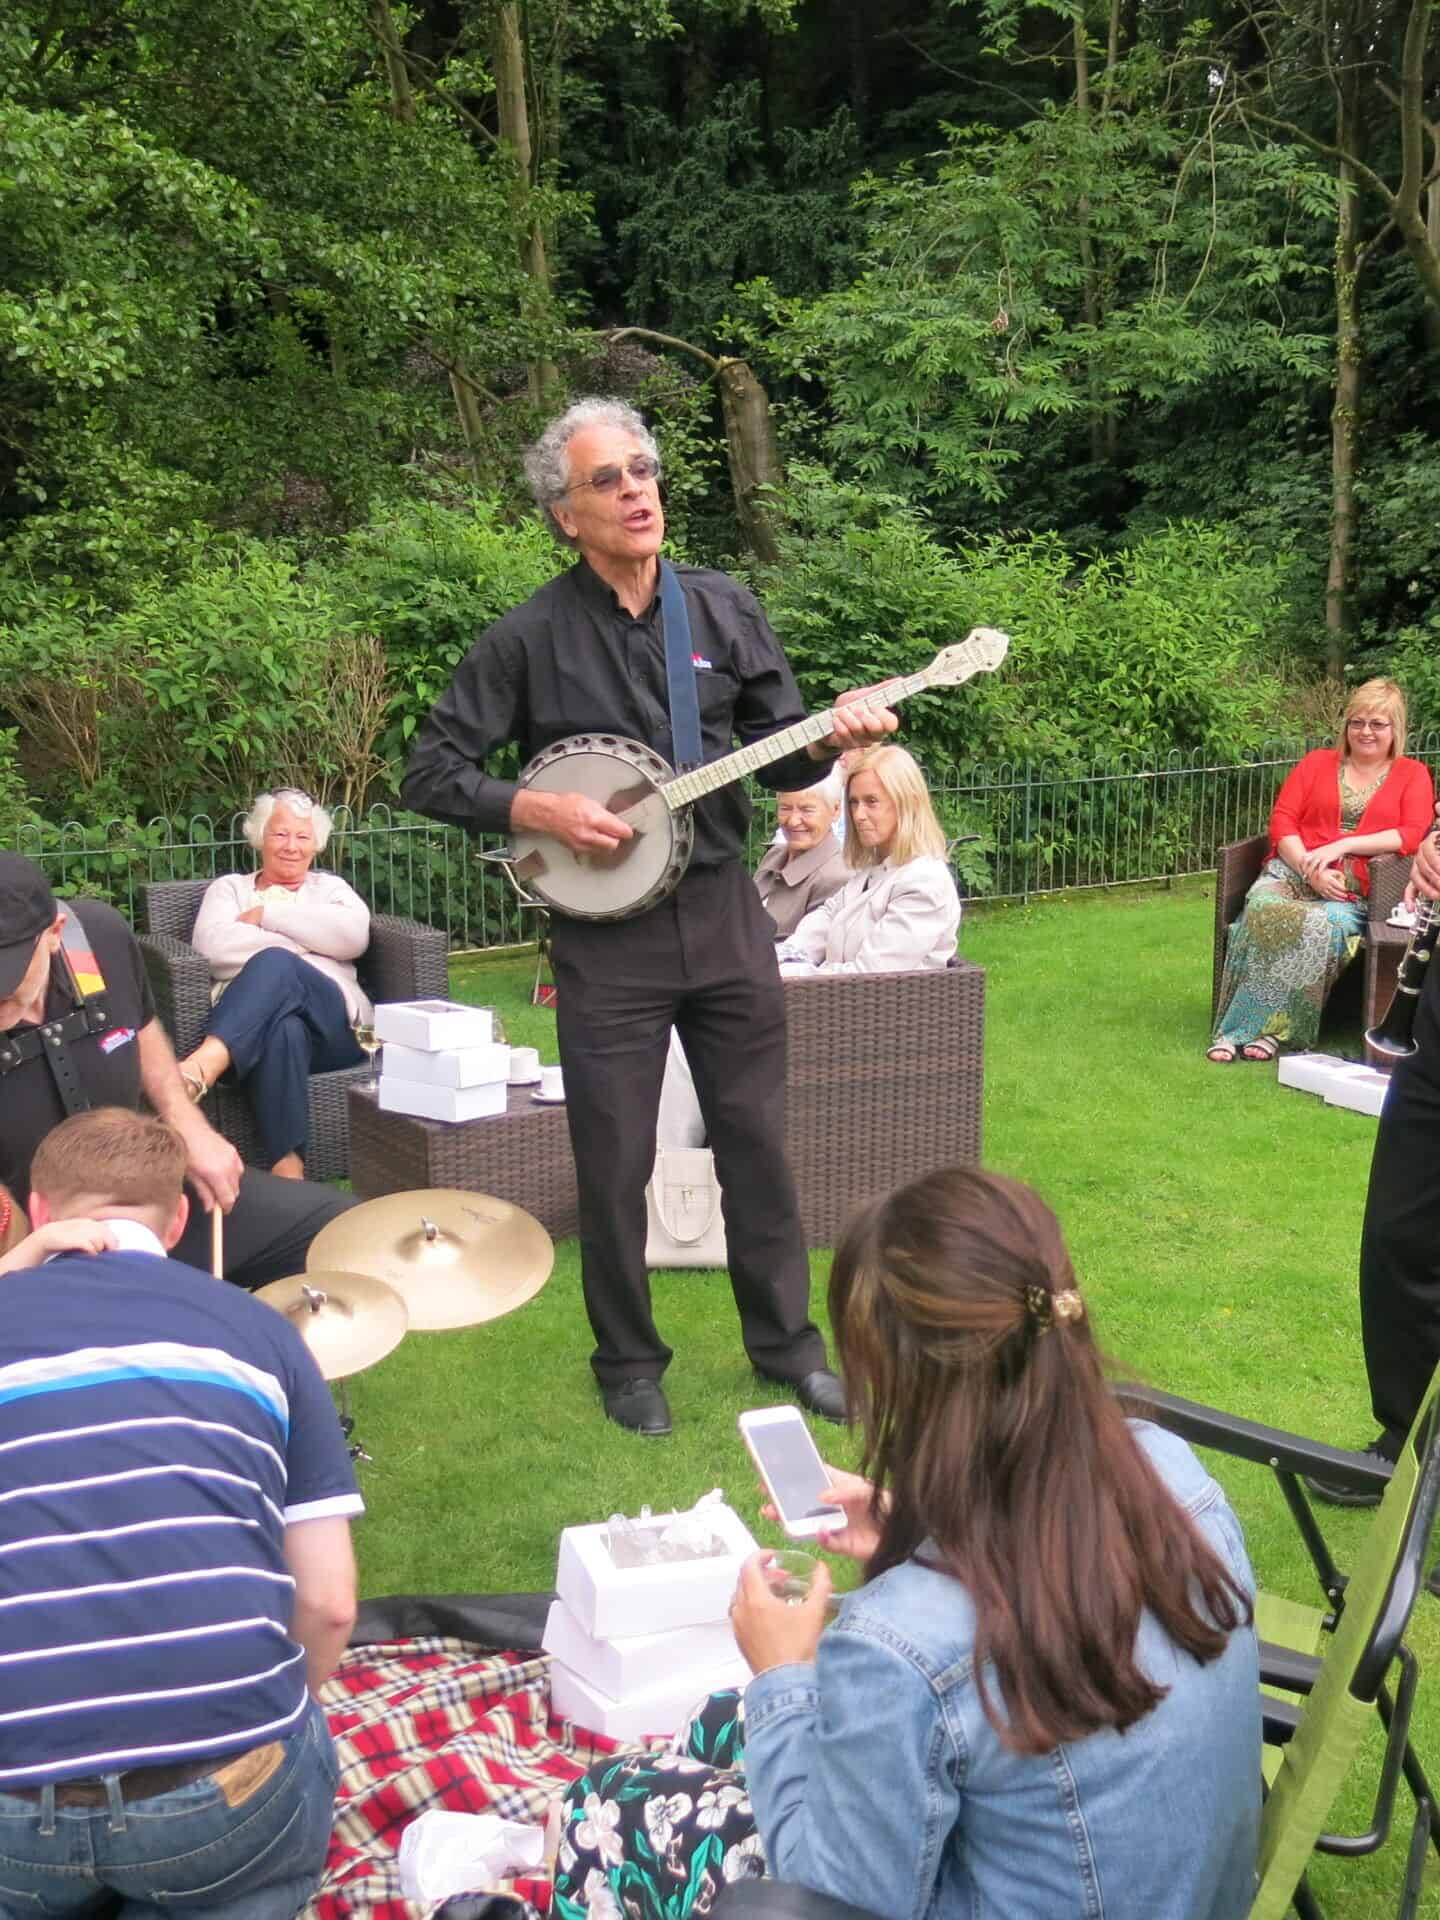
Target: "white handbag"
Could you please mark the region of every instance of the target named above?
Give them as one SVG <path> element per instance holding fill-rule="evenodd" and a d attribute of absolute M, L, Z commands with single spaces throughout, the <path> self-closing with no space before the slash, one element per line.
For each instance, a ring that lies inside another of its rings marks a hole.
<path fill-rule="evenodd" d="M 720 1192 L 711 1151 L 705 1148 L 661 1149 L 657 1151 L 653 1173 L 646 1190 L 647 1217 L 646 1268 L 727 1267 L 727 1253 Z"/>

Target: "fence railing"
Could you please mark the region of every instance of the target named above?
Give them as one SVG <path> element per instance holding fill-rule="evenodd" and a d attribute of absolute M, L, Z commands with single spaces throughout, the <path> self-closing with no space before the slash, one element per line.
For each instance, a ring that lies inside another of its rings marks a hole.
<path fill-rule="evenodd" d="M 1278 784 L 1304 747 L 1280 742 L 1241 763 L 1223 763 L 1203 754 L 1172 754 L 1155 761 L 1061 769 L 1032 763 L 966 769 L 932 784 L 931 792 L 948 834 L 957 840 L 956 863 L 971 895 L 994 900 L 1026 899 L 1056 891 L 1168 880 L 1213 870 L 1218 847 L 1264 829 Z M 342 807 L 322 864 L 341 873 L 376 910 L 406 914 L 446 929 L 457 949 L 496 948 L 532 940 L 535 917 L 520 906 L 502 872 L 480 855 L 500 845 L 383 805 L 355 817 Z M 0 842 L 42 865 L 57 892 L 99 894 L 134 919 L 140 887 L 147 881 L 215 877 L 253 864 L 237 817 L 52 825 L 29 820 L 0 825 Z M 754 865 L 773 831 L 773 797 L 758 790 L 750 850 Z M 1440 731 L 1410 742 L 1409 753 L 1440 769 Z"/>

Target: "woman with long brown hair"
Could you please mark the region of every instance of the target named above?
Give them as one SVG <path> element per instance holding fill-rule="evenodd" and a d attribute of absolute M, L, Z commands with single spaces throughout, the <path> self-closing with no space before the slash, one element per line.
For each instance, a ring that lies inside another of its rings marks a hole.
<path fill-rule="evenodd" d="M 1239 1527 L 1219 1488 L 1183 1441 L 1124 1415 L 1107 1390 L 1083 1299 L 1056 1218 L 1028 1186 L 973 1168 L 932 1173 L 863 1211 L 847 1231 L 831 1271 L 830 1313 L 852 1407 L 862 1427 L 864 1476 L 833 1476 L 848 1526 L 822 1543 L 862 1561 L 865 1579 L 826 1628 L 829 1577 L 822 1566 L 801 1606 L 785 1606 L 767 1581 L 763 1553 L 746 1564 L 731 1619 L 754 1676 L 744 1695 L 743 1742 L 688 1748 L 723 1765 L 710 1779 L 656 1774 L 668 1848 L 620 1847 L 632 1813 L 637 1834 L 655 1829 L 631 1760 L 587 1782 L 562 1833 L 557 1911 L 610 1913 L 607 1899 L 655 1882 L 654 1914 L 766 1859 L 769 1872 L 895 1920 L 1091 1920 L 1242 1920 L 1253 1898 L 1260 1794 L 1260 1716 L 1251 1575 Z M 757 1836 L 707 1858 L 678 1801 L 752 1816 Z M 582 1858 L 589 1836 L 608 1843 L 612 1860 Z"/>

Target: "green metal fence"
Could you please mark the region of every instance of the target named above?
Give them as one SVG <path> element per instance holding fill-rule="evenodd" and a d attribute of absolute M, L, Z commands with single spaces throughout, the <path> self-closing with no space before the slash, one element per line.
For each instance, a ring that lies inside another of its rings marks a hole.
<path fill-rule="evenodd" d="M 957 845 L 957 864 L 971 894 L 997 900 L 1027 899 L 1060 890 L 1159 881 L 1213 870 L 1218 847 L 1263 829 L 1279 783 L 1304 745 L 1278 742 L 1242 764 L 1219 763 L 1202 754 L 1173 754 L 1159 761 L 1063 769 L 1030 763 L 968 769 L 931 784 L 938 811 Z M 534 917 L 520 907 L 502 873 L 480 855 L 498 846 L 385 805 L 356 818 L 341 808 L 324 862 L 347 878 L 377 911 L 403 913 L 445 928 L 457 949 L 497 948 L 533 939 Z M 59 893 L 98 893 L 135 918 L 139 888 L 148 880 L 212 877 L 251 865 L 238 816 L 221 821 L 196 816 L 182 820 L 51 825 L 22 822 L 0 828 L 0 843 L 38 861 Z M 757 790 L 752 865 L 773 831 L 773 797 Z M 1407 750 L 1435 770 L 1440 766 L 1440 731 L 1413 740 Z"/>

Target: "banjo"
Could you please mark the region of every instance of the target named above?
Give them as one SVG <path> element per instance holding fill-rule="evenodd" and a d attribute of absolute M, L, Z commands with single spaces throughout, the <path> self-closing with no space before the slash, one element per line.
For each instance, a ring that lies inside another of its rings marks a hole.
<path fill-rule="evenodd" d="M 679 773 L 646 745 L 612 733 L 580 733 L 557 741 L 532 758 L 518 776 L 520 788 L 553 793 L 580 792 L 627 821 L 634 836 L 611 850 L 572 850 L 554 836 L 531 831 L 514 832 L 502 856 L 524 902 L 587 921 L 618 921 L 639 915 L 668 896 L 682 879 L 692 852 L 694 829 L 690 810 L 694 802 L 824 737 L 832 731 L 832 714 L 828 709 L 710 763 Z M 996 629 L 977 627 L 962 642 L 943 649 L 929 666 L 869 690 L 888 704 L 930 687 L 962 684 L 978 672 L 995 670 L 1008 652 L 1008 636 Z"/>

